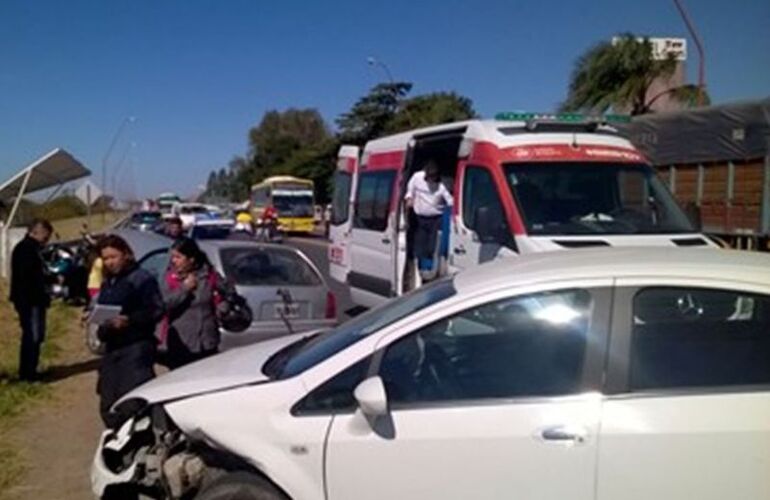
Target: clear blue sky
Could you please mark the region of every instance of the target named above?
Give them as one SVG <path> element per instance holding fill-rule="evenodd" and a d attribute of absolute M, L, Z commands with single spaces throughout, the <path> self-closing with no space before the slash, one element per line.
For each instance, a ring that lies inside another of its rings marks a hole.
<path fill-rule="evenodd" d="M 3 0 L 0 4 L 0 180 L 55 146 L 65 147 L 99 175 L 101 161 L 122 119 L 134 115 L 138 120 L 127 126 L 109 162 L 112 170 L 125 154 L 121 189 L 130 190 L 132 173 L 137 194 L 148 196 L 169 188 L 186 194 L 205 181 L 208 172 L 246 150 L 246 132 L 269 108 L 317 107 L 330 123 L 384 75 L 365 63 L 370 54 L 387 63 L 396 79 L 414 82 L 414 93 L 451 89 L 472 98 L 478 111 L 485 117 L 506 109 L 550 110 L 563 98 L 574 59 L 590 45 L 620 32 L 659 36 L 686 36 L 686 31 L 671 0 L 623 1 L 612 0 L 462 1 L 451 0 L 407 1 L 182 0 L 62 1 Z M 707 48 L 707 86 L 715 102 L 769 96 L 770 88 L 770 0 L 685 0 Z M 695 80 L 696 60 L 694 46 L 691 42 L 688 69 L 691 81 Z"/>

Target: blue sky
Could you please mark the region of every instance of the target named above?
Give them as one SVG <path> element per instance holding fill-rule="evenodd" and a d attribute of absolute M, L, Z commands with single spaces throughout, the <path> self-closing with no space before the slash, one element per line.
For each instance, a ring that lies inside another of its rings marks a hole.
<path fill-rule="evenodd" d="M 317 107 L 329 123 L 384 76 L 382 71 L 365 64 L 370 54 L 387 63 L 396 79 L 414 82 L 414 93 L 452 89 L 471 98 L 482 116 L 509 109 L 552 110 L 563 98 L 574 60 L 587 47 L 622 31 L 655 36 L 686 36 L 686 30 L 671 0 L 623 1 L 611 0 L 467 1 L 447 0 L 371 2 L 367 1 L 221 0 L 42 1 L 4 0 L 0 3 L 0 181 L 54 146 L 65 147 L 98 174 L 111 139 L 126 116 L 137 117 L 121 135 L 108 165 L 111 170 L 121 163 L 120 190 L 148 197 L 168 188 L 187 195 L 204 182 L 209 171 L 246 150 L 246 134 L 266 110 L 292 107 Z M 770 1 L 684 0 L 707 48 L 707 86 L 715 102 L 770 96 Z M 687 71 L 694 82 L 697 67 L 694 47 L 691 43 Z"/>

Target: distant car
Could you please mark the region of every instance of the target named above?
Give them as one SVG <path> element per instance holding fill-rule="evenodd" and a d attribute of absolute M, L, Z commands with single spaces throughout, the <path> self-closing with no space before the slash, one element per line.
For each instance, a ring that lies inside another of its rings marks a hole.
<path fill-rule="evenodd" d="M 420 288 L 325 333 L 277 339 L 225 353 L 154 379 L 123 397 L 136 412 L 118 432 L 104 433 L 91 470 L 95 494 L 127 482 L 168 492 L 193 462 L 211 472 L 199 474 L 200 499 L 440 499 L 703 500 L 770 499 L 770 256 L 756 252 L 652 247 L 539 253 L 488 263 Z"/>
<path fill-rule="evenodd" d="M 230 236 L 235 225 L 235 221 L 232 219 L 210 218 L 197 218 L 192 226 L 188 229 L 188 237 L 198 240 L 222 240 L 226 239 Z"/>
<path fill-rule="evenodd" d="M 177 203 L 172 206 L 171 213 L 177 216 L 181 219 L 183 228 L 187 229 L 193 225 L 197 216 L 209 214 L 209 209 L 206 205 L 199 203 Z"/>
<path fill-rule="evenodd" d="M 235 286 L 238 293 L 246 298 L 253 312 L 253 324 L 245 332 L 237 333 L 223 331 L 220 349 L 226 349 L 288 334 L 332 327 L 337 323 L 336 298 L 313 263 L 300 251 L 289 247 L 243 241 L 221 241 L 209 240 L 199 242 L 200 247 L 207 255 L 215 269 Z M 168 248 L 163 248 L 148 254 L 138 262 L 160 280 L 169 265 Z"/>
<path fill-rule="evenodd" d="M 152 231 L 156 229 L 158 225 L 160 225 L 162 221 L 162 215 L 160 211 L 154 211 L 148 210 L 146 211 L 140 211 L 133 214 L 130 218 L 128 224 L 129 228 L 141 231 Z"/>

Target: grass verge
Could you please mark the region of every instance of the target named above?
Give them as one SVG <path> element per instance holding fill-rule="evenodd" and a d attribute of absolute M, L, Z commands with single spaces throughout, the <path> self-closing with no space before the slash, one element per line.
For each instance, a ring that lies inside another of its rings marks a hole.
<path fill-rule="evenodd" d="M 50 386 L 44 383 L 32 383 L 20 382 L 17 377 L 20 335 L 20 331 L 15 310 L 8 300 L 8 287 L 6 281 L 0 279 L 0 316 L 3 328 L 0 337 L 0 492 L 4 491 L 17 479 L 24 469 L 19 453 L 4 437 L 12 429 L 15 422 L 34 402 L 46 398 L 50 393 Z M 47 337 L 41 353 L 41 367 L 44 371 L 58 360 L 60 352 L 59 339 L 78 326 L 79 310 L 57 302 L 49 310 L 47 318 Z"/>

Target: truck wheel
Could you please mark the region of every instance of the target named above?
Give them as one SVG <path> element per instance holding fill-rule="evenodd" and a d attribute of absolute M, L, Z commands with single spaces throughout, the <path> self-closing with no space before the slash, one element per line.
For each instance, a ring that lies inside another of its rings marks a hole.
<path fill-rule="evenodd" d="M 246 472 L 235 472 L 228 473 L 218 478 L 205 487 L 195 498 L 195 500 L 287 500 L 287 498 L 266 480 L 254 474 Z"/>

